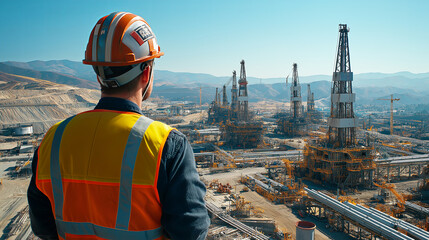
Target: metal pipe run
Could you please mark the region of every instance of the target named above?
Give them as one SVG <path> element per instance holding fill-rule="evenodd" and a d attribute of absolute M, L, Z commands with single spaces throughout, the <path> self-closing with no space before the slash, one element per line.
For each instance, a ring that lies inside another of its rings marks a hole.
<path fill-rule="evenodd" d="M 409 208 L 415 211 L 425 215 L 428 216 L 429 216 L 429 209 L 418 205 L 407 201 L 405 203 L 405 207 Z"/>
<path fill-rule="evenodd" d="M 262 175 L 258 173 L 254 175 L 256 175 L 256 176 L 269 182 L 270 186 L 273 186 L 275 188 L 280 188 L 282 192 L 283 191 L 289 191 L 289 188 L 286 186 L 273 180 Z"/>
<path fill-rule="evenodd" d="M 407 222 L 393 217 L 373 208 L 367 208 L 358 204 L 354 205 L 348 202 L 345 202 L 344 204 L 361 212 L 369 216 L 374 219 L 375 219 L 392 228 L 396 229 L 400 228 L 405 230 L 411 236 L 416 239 L 422 240 L 425 239 L 429 239 L 429 232 L 428 232 L 413 225 Z"/>
<path fill-rule="evenodd" d="M 352 220 L 360 225 L 369 229 L 380 236 L 387 237 L 388 239 L 399 240 L 412 240 L 413 238 L 409 237 L 402 233 L 392 228 L 362 212 L 344 204 L 324 194 L 308 188 L 304 188 L 307 192 L 310 197 L 323 204 L 329 207 L 335 211 Z"/>
<path fill-rule="evenodd" d="M 270 238 L 252 228 L 241 222 L 231 217 L 230 215 L 226 214 L 220 209 L 212 203 L 207 203 L 206 206 L 209 212 L 210 212 L 223 221 L 228 224 L 232 226 L 251 237 L 252 239 L 261 240 L 269 240 Z"/>
<path fill-rule="evenodd" d="M 254 181 L 256 185 L 257 185 L 265 190 L 269 192 L 274 192 L 274 189 L 266 184 L 255 178 L 249 175 L 245 175 L 250 179 L 252 180 L 250 181 Z"/>

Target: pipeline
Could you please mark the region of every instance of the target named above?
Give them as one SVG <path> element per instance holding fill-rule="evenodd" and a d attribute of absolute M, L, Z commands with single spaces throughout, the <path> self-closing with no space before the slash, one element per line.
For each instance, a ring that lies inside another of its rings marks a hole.
<path fill-rule="evenodd" d="M 347 217 L 360 225 L 365 227 L 369 229 L 380 236 L 388 237 L 388 239 L 399 240 L 412 240 L 414 239 L 404 234 L 369 216 L 356 209 L 346 205 L 324 194 L 308 188 L 303 188 L 307 191 L 308 195 L 317 201 L 329 207 L 342 215 Z"/>
<path fill-rule="evenodd" d="M 213 204 L 212 203 L 208 203 L 207 202 L 206 207 L 210 212 L 223 221 L 228 224 L 236 228 L 240 231 L 257 240 L 269 240 L 269 237 L 268 237 L 252 228 L 241 222 L 233 218 L 229 215 L 224 213 L 223 211 Z"/>
<path fill-rule="evenodd" d="M 255 182 L 255 184 L 262 188 L 266 191 L 270 192 L 274 192 L 274 189 L 266 184 L 255 178 L 249 175 L 246 175 L 250 180 Z"/>
<path fill-rule="evenodd" d="M 256 176 L 269 182 L 270 185 L 276 188 L 280 188 L 283 191 L 289 191 L 289 188 L 286 186 L 273 180 L 262 175 L 258 173 L 257 172 Z"/>
<path fill-rule="evenodd" d="M 418 205 L 407 201 L 405 203 L 405 207 L 406 207 L 420 213 L 425 215 L 428 216 L 429 216 L 429 209 Z"/>
<path fill-rule="evenodd" d="M 352 208 L 382 223 L 391 228 L 397 229 L 399 228 L 403 229 L 412 237 L 416 239 L 421 240 L 429 239 L 429 232 L 419 228 L 407 222 L 393 217 L 376 209 L 372 208 L 367 208 L 358 204 L 356 205 L 346 202 L 344 204 L 351 208 Z"/>

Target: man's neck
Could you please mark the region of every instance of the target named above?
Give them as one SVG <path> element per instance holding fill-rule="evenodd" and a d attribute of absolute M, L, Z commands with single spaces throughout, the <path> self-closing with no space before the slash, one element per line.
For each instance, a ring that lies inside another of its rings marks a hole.
<path fill-rule="evenodd" d="M 107 94 L 103 93 L 101 95 L 102 99 L 104 97 L 112 97 L 125 99 L 135 103 L 135 105 L 136 103 L 141 110 L 142 101 L 142 97 L 141 93 L 132 93 L 126 92 L 128 93 L 111 94 Z"/>

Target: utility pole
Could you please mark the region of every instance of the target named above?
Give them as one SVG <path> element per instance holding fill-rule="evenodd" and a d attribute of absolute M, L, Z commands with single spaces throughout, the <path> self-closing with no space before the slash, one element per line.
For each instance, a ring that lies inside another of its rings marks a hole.
<path fill-rule="evenodd" d="M 200 107 L 202 107 L 202 88 L 200 85 Z"/>
<path fill-rule="evenodd" d="M 394 101 L 398 101 L 401 99 L 399 98 L 395 98 L 394 100 L 393 95 L 394 94 L 391 94 L 391 98 L 389 99 L 377 99 L 380 100 L 386 100 L 391 102 L 390 111 L 390 135 L 393 135 L 393 103 Z"/>

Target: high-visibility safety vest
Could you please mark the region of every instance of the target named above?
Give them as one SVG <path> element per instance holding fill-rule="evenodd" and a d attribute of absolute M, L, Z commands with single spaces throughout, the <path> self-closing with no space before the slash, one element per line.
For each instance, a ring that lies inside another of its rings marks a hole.
<path fill-rule="evenodd" d="M 76 115 L 54 125 L 46 134 L 38 150 L 38 160 L 36 178 L 36 186 L 50 199 L 58 233 L 60 239 L 161 239 L 162 235 L 161 224 L 161 205 L 157 188 L 158 173 L 163 147 L 172 128 L 160 122 L 155 121 L 136 113 L 105 110 L 93 110 Z"/>

